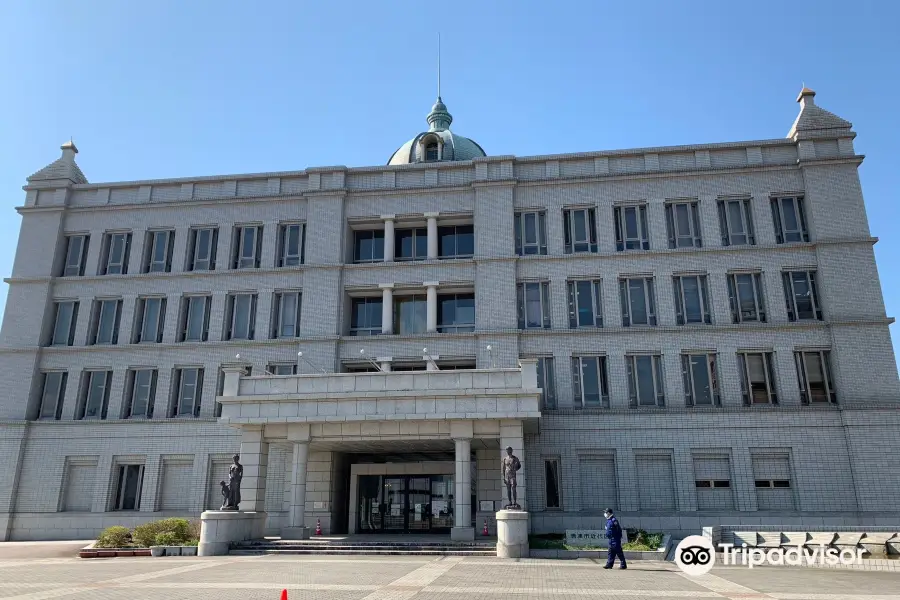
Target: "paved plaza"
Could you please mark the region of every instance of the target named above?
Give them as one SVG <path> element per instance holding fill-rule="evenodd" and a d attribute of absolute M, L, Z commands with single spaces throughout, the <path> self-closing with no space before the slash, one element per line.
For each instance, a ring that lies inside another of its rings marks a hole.
<path fill-rule="evenodd" d="M 627 571 L 605 570 L 594 560 L 562 561 L 539 560 L 507 561 L 487 558 L 431 557 L 293 557 L 265 555 L 252 557 L 79 559 L 75 558 L 0 559 L 0 598 L 7 600 L 40 600 L 58 598 L 73 600 L 183 600 L 278 599 L 281 589 L 288 589 L 290 600 L 502 600 L 591 598 L 596 599 L 704 598 L 806 600 L 877 600 L 900 599 L 900 574 L 892 572 L 869 572 L 787 568 L 720 568 L 698 579 L 682 575 L 672 563 L 644 561 L 633 563 Z"/>

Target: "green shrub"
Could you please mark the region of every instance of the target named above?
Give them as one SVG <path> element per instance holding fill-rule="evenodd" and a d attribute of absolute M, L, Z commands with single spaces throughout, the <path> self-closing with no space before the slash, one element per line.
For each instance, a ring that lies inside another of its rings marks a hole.
<path fill-rule="evenodd" d="M 182 545 L 186 546 L 190 546 L 197 547 L 199 544 L 199 539 L 192 539 L 183 543 Z"/>
<path fill-rule="evenodd" d="M 156 539 L 159 534 L 164 533 L 173 533 L 176 539 L 179 544 L 192 538 L 191 525 L 187 519 L 179 518 L 170 518 L 148 523 L 135 527 L 132 533 L 132 537 L 135 543 L 142 547 L 148 547 L 152 545 L 156 545 Z"/>
<path fill-rule="evenodd" d="M 123 548 L 131 545 L 131 534 L 128 528 L 123 526 L 112 526 L 102 531 L 98 537 L 95 546 L 99 548 Z"/>
<path fill-rule="evenodd" d="M 189 539 L 195 540 L 199 540 L 201 532 L 201 521 L 198 519 L 196 519 L 189 522 Z"/>
<path fill-rule="evenodd" d="M 159 521 L 161 531 L 170 532 L 174 533 L 179 542 L 183 542 L 192 538 L 190 522 L 186 519 L 182 518 L 170 518 Z"/>
<path fill-rule="evenodd" d="M 155 545 L 160 546 L 175 546 L 180 545 L 180 541 L 177 535 L 173 532 L 164 532 L 157 535 L 155 539 Z"/>
<path fill-rule="evenodd" d="M 629 542 L 623 545 L 623 549 L 637 551 L 655 551 L 661 546 L 664 535 L 661 533 L 650 533 L 641 529 L 628 529 L 628 536 Z"/>

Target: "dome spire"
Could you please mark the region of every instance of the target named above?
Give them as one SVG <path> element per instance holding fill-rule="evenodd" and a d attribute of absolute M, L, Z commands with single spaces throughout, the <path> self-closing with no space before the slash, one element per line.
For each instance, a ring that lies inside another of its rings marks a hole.
<path fill-rule="evenodd" d="M 438 53 L 437 76 L 437 99 L 426 119 L 430 127 L 429 131 L 436 131 L 447 130 L 452 122 L 452 118 L 441 98 L 441 57 L 440 32 L 438 32 Z"/>

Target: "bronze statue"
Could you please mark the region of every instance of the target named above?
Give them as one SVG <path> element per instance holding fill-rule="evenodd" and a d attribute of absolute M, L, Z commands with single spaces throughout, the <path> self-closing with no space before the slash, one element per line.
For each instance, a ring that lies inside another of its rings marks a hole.
<path fill-rule="evenodd" d="M 507 489 L 508 502 L 507 509 L 521 509 L 521 507 L 517 502 L 517 471 L 521 469 L 521 464 L 519 459 L 513 455 L 513 451 L 512 447 L 507 447 L 506 450 L 507 455 L 502 459 L 501 466 L 503 481 Z"/>
<path fill-rule="evenodd" d="M 240 487 L 243 474 L 243 467 L 239 461 L 239 455 L 233 455 L 233 463 L 229 468 L 229 476 L 228 483 L 221 481 L 222 493 L 224 500 L 220 510 L 239 510 L 239 504 L 241 500 Z"/>

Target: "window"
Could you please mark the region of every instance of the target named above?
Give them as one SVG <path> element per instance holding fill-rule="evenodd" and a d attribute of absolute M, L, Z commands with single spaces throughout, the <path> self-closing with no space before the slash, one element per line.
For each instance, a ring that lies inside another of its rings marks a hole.
<path fill-rule="evenodd" d="M 541 409 L 555 409 L 557 408 L 554 372 L 554 362 L 552 357 L 537 357 L 537 381 L 538 387 L 542 390 L 541 401 L 542 404 Z"/>
<path fill-rule="evenodd" d="M 809 237 L 806 220 L 803 197 L 784 197 L 782 198 L 773 198 L 771 202 L 776 239 L 776 243 L 809 242 Z"/>
<path fill-rule="evenodd" d="M 545 468 L 545 508 L 553 508 L 557 509 L 561 507 L 560 500 L 560 476 L 559 461 L 556 459 L 544 460 Z"/>
<path fill-rule="evenodd" d="M 616 232 L 617 251 L 636 250 L 649 250 L 649 231 L 647 223 L 646 205 L 634 205 L 630 206 L 619 206 L 614 208 L 614 216 Z"/>
<path fill-rule="evenodd" d="M 171 404 L 169 417 L 196 417 L 200 415 L 203 368 L 178 368 L 175 373 L 175 395 Z"/>
<path fill-rule="evenodd" d="M 260 261 L 262 241 L 262 226 L 252 225 L 247 226 L 236 226 L 233 241 L 232 269 L 255 268 L 260 268 Z"/>
<path fill-rule="evenodd" d="M 354 262 L 379 262 L 384 260 L 384 230 L 364 230 L 354 232 Z"/>
<path fill-rule="evenodd" d="M 438 145 L 436 142 L 429 142 L 425 148 L 425 161 L 428 162 L 435 161 L 439 160 Z"/>
<path fill-rule="evenodd" d="M 417 228 L 415 229 L 405 229 L 397 230 L 395 234 L 395 260 L 399 261 L 412 260 L 425 260 L 427 257 L 427 228 Z"/>
<path fill-rule="evenodd" d="M 74 343 L 75 329 L 78 311 L 78 301 L 57 301 L 55 304 L 54 326 L 50 343 L 53 346 L 72 346 Z"/>
<path fill-rule="evenodd" d="M 698 204 L 695 200 L 691 202 L 683 202 L 667 203 L 665 207 L 669 248 L 702 247 L 702 242 Z"/>
<path fill-rule="evenodd" d="M 766 322 L 766 313 L 760 273 L 749 273 L 747 274 L 728 274 L 728 282 L 730 302 L 733 323 L 752 322 Z"/>
<path fill-rule="evenodd" d="M 61 276 L 83 276 L 85 273 L 87 254 L 90 235 L 83 235 L 69 235 L 65 237 L 66 243 L 66 250 L 63 268 Z"/>
<path fill-rule="evenodd" d="M 709 298 L 706 275 L 682 275 L 674 277 L 674 284 L 676 319 L 677 325 L 682 325 L 698 323 L 711 324 L 711 316 L 709 302 Z"/>
<path fill-rule="evenodd" d="M 282 224 L 279 228 L 277 267 L 296 266 L 304 263 L 305 233 L 305 228 L 304 224 Z"/>
<path fill-rule="evenodd" d="M 143 263 L 142 272 L 146 273 L 159 272 L 171 272 L 171 260 L 173 252 L 175 232 L 171 230 L 148 231 L 147 234 L 145 253 L 145 257 Z"/>
<path fill-rule="evenodd" d="M 790 488 L 790 480 L 758 480 L 758 478 L 755 482 L 755 488 Z"/>
<path fill-rule="evenodd" d="M 595 209 L 591 208 L 575 209 L 564 210 L 564 250 L 566 254 L 598 251 Z"/>
<path fill-rule="evenodd" d="M 568 282 L 569 328 L 590 327 L 603 327 L 601 299 L 601 280 L 579 280 Z"/>
<path fill-rule="evenodd" d="M 276 293 L 274 299 L 273 326 L 273 338 L 294 338 L 299 336 L 302 293 L 294 291 L 285 291 Z"/>
<path fill-rule="evenodd" d="M 153 369 L 134 369 L 128 371 L 126 386 L 128 393 L 124 418 L 152 418 L 155 398 L 157 379 L 157 371 Z"/>
<path fill-rule="evenodd" d="M 104 237 L 100 275 L 116 274 L 127 274 L 128 261 L 131 239 L 131 233 L 107 233 Z"/>
<path fill-rule="evenodd" d="M 458 225 L 456 226 L 443 226 L 438 229 L 439 243 L 439 258 L 466 258 L 474 256 L 474 225 Z"/>
<path fill-rule="evenodd" d="M 546 215 L 543 211 L 517 212 L 514 217 L 516 254 L 520 256 L 529 255 L 547 255 Z"/>
<path fill-rule="evenodd" d="M 730 488 L 730 480 L 695 480 L 695 488 Z"/>
<path fill-rule="evenodd" d="M 575 395 L 575 408 L 599 407 L 608 408 L 609 404 L 606 360 L 606 356 L 590 356 L 588 357 L 573 357 L 573 383 Z"/>
<path fill-rule="evenodd" d="M 624 278 L 619 280 L 620 293 L 623 315 L 623 326 L 646 325 L 655 326 L 657 322 L 655 312 L 655 304 L 653 280 L 651 277 L 638 277 L 636 278 Z"/>
<path fill-rule="evenodd" d="M 475 299 L 474 294 L 455 294 L 439 295 L 437 309 L 438 328 L 440 332 L 448 333 L 471 332 L 475 331 Z"/>
<path fill-rule="evenodd" d="M 745 405 L 758 404 L 778 404 L 776 392 L 772 353 L 768 352 L 742 352 L 737 355 L 741 379 L 743 401 Z"/>
<path fill-rule="evenodd" d="M 683 382 L 686 406 L 719 406 L 720 400 L 717 379 L 715 354 L 682 354 Z"/>
<path fill-rule="evenodd" d="M 296 375 L 298 370 L 296 363 L 272 363 L 267 365 L 266 372 L 272 375 Z"/>
<path fill-rule="evenodd" d="M 166 299 L 162 297 L 142 297 L 137 299 L 137 308 L 136 329 L 134 337 L 134 343 L 161 343 L 163 339 L 166 305 Z"/>
<path fill-rule="evenodd" d="M 96 371 L 85 371 L 82 380 L 82 390 L 77 419 L 106 419 L 109 399 L 112 371 L 98 370 Z"/>
<path fill-rule="evenodd" d="M 118 333 L 122 300 L 116 299 L 103 299 L 94 301 L 90 332 L 89 337 L 89 345 L 110 344 L 116 344 L 118 340 Z"/>
<path fill-rule="evenodd" d="M 112 510 L 139 510 L 140 504 L 144 470 L 144 465 L 140 464 L 134 465 L 118 465 L 115 503 Z"/>
<path fill-rule="evenodd" d="M 243 293 L 245 294 L 232 294 L 228 296 L 226 319 L 227 328 L 224 340 L 230 340 L 240 339 L 245 340 L 253 340 L 254 336 L 257 294 Z"/>
<path fill-rule="evenodd" d="M 807 320 L 823 320 L 823 315 L 818 299 L 815 271 L 793 271 L 782 273 L 783 282 L 787 308 L 788 317 L 790 321 Z"/>
<path fill-rule="evenodd" d="M 795 357 L 801 394 L 801 400 L 803 404 L 818 403 L 836 403 L 837 399 L 830 371 L 830 351 L 800 351 L 795 353 Z"/>
<path fill-rule="evenodd" d="M 211 296 L 185 296 L 182 301 L 182 305 L 180 329 L 180 341 L 190 341 L 194 342 L 207 341 L 208 337 L 209 317 L 211 302 Z"/>
<path fill-rule="evenodd" d="M 661 362 L 661 355 L 627 355 L 626 360 L 626 365 L 629 388 L 630 402 L 631 407 L 642 406 L 665 406 L 665 395 Z"/>
<path fill-rule="evenodd" d="M 191 228 L 189 236 L 189 248 L 187 268 L 188 271 L 210 271 L 215 269 L 218 240 L 218 229 L 213 227 L 207 227 L 205 228 Z"/>
<path fill-rule="evenodd" d="M 349 332 L 351 336 L 358 336 L 379 335 L 382 331 L 382 317 L 383 305 L 382 298 L 370 297 L 372 298 L 351 298 L 351 327 Z"/>
<path fill-rule="evenodd" d="M 519 329 L 528 329 L 536 328 L 551 329 L 550 311 L 549 282 L 530 282 L 517 284 L 518 304 L 518 313 Z"/>
<path fill-rule="evenodd" d="M 394 312 L 394 333 L 398 335 L 407 335 L 420 333 L 424 333 L 427 328 L 427 306 L 426 297 L 422 295 L 411 295 L 409 296 L 395 296 L 393 304 Z"/>
<path fill-rule="evenodd" d="M 59 371 L 43 372 L 43 381 L 41 401 L 39 416 L 40 419 L 48 419 L 59 420 L 61 417 L 67 379 L 67 373 Z"/>
<path fill-rule="evenodd" d="M 719 220 L 723 246 L 748 245 L 755 245 L 755 240 L 751 208 L 751 203 L 749 199 L 736 199 L 734 200 L 719 200 L 718 205 Z"/>

